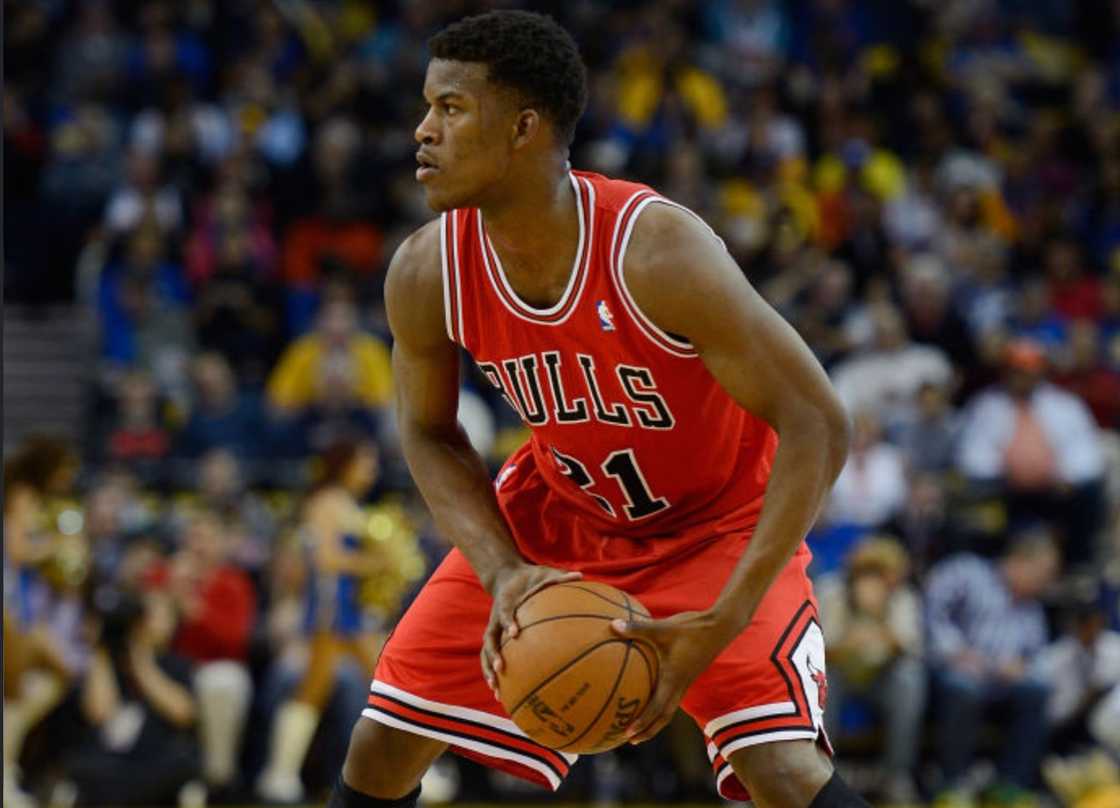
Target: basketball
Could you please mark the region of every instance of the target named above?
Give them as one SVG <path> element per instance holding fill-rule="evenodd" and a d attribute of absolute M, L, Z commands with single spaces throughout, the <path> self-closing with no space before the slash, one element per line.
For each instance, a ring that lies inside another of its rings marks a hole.
<path fill-rule="evenodd" d="M 534 594 L 519 606 L 515 615 L 521 631 L 517 637 L 505 640 L 501 648 L 505 667 L 498 677 L 500 700 L 513 721 L 534 741 L 558 751 L 585 754 L 605 751 L 623 743 L 627 726 L 646 706 L 655 686 L 658 672 L 656 651 L 647 643 L 618 636 L 610 627 L 611 620 L 650 615 L 638 601 L 619 589 L 597 582 L 575 581 L 551 585 Z"/>

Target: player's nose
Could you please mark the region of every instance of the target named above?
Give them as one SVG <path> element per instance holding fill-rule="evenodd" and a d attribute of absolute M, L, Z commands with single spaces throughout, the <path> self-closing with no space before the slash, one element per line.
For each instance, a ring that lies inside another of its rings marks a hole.
<path fill-rule="evenodd" d="M 429 110 L 414 132 L 414 137 L 417 142 L 423 144 L 434 144 L 437 140 L 438 130 L 435 124 L 433 110 Z"/>

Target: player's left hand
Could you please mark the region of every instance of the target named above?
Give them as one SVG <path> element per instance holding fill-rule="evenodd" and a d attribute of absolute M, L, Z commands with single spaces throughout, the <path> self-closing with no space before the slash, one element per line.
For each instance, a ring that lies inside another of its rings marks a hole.
<path fill-rule="evenodd" d="M 646 641 L 657 650 L 659 661 L 659 674 L 655 690 L 645 708 L 631 723 L 627 731 L 627 738 L 631 744 L 642 743 L 652 738 L 671 721 L 688 687 L 711 663 L 727 644 L 709 612 L 692 611 L 680 613 L 664 619 L 635 618 L 628 621 L 614 620 L 611 628 L 622 637 Z"/>

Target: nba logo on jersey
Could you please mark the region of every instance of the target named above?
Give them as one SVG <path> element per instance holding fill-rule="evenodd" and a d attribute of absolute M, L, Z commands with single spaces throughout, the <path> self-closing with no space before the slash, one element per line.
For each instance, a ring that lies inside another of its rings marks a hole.
<path fill-rule="evenodd" d="M 615 326 L 613 320 L 613 316 L 606 304 L 605 300 L 599 300 L 596 305 L 598 315 L 601 328 L 605 331 L 615 331 Z"/>

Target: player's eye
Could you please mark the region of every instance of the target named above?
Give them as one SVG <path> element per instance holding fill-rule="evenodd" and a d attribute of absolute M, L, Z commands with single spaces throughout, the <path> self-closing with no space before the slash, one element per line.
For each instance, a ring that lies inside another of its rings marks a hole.
<path fill-rule="evenodd" d="M 460 110 L 457 106 L 449 104 L 445 104 L 444 106 L 446 114 L 451 115 L 457 114 Z"/>

